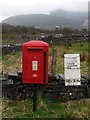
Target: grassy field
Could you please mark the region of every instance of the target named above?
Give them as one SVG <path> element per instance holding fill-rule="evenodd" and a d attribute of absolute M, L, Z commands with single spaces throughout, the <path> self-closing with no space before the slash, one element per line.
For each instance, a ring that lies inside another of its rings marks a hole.
<path fill-rule="evenodd" d="M 37 107 L 37 111 L 34 113 L 32 109 L 33 109 L 33 107 L 32 102 L 33 104 L 31 97 L 30 99 L 26 99 L 21 101 L 17 100 L 13 101 L 5 100 L 3 102 L 3 115 L 2 113 L 3 118 L 86 118 L 90 119 L 90 108 L 89 110 L 90 100 L 88 99 L 83 100 L 69 101 L 65 102 L 61 102 L 58 100 L 50 100 L 47 98 L 43 98 L 39 96 L 41 95 L 38 95 Z"/>
<path fill-rule="evenodd" d="M 32 98 L 27 99 L 19 101 L 18 99 L 13 101 L 3 98 L 3 108 L 2 117 L 5 118 L 82 118 L 82 119 L 86 118 L 90 119 L 90 99 L 86 99 L 71 101 L 64 102 L 60 102 L 60 100 L 51 100 L 47 98 L 43 98 L 39 93 L 38 97 L 37 106 L 37 111 L 35 114 L 32 110 Z M 57 62 L 56 73 L 64 73 L 64 57 L 63 59 L 64 54 L 73 53 L 79 53 L 81 56 L 81 74 L 88 74 L 88 43 L 84 42 L 82 46 L 81 43 L 73 43 L 70 45 L 66 45 L 62 44 L 57 45 L 53 44 L 49 46 L 49 70 L 50 72 L 52 57 L 52 49 L 55 48 L 57 49 Z M 4 73 L 6 73 L 10 71 L 14 72 L 20 69 L 21 69 L 22 58 L 22 54 L 21 51 L 18 52 L 10 54 L 7 55 L 2 57 L 2 66 Z"/>
<path fill-rule="evenodd" d="M 74 54 L 79 53 L 81 56 L 81 73 L 84 74 L 88 74 L 88 43 L 83 43 L 83 45 L 82 47 L 80 43 L 73 43 L 72 46 L 68 46 L 68 44 L 66 45 L 62 44 L 64 45 L 59 44 L 61 45 L 50 45 L 49 48 L 49 72 L 50 70 L 52 58 L 52 49 L 55 48 L 57 49 L 57 60 L 56 73 L 64 73 L 64 57 L 63 59 L 64 54 L 68 54 L 71 53 L 69 54 L 76 53 Z M 2 56 L 2 68 L 5 73 L 9 72 L 7 71 L 11 71 L 13 72 L 18 70 L 21 69 L 22 61 L 22 55 L 21 51 L 17 52 L 14 53 L 10 54 L 9 54 L 5 56 Z"/>

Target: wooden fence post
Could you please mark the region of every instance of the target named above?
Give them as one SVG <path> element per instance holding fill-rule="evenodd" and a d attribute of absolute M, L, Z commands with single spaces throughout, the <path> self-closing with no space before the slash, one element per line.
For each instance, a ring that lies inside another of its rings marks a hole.
<path fill-rule="evenodd" d="M 52 56 L 51 69 L 51 73 L 54 77 L 56 70 L 56 63 L 57 55 L 57 51 L 55 47 L 52 52 Z"/>

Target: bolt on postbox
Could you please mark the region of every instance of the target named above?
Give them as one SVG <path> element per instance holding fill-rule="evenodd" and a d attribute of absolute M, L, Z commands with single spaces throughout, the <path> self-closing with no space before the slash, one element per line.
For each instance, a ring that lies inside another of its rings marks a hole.
<path fill-rule="evenodd" d="M 40 41 L 39 40 L 35 41 L 34 40 L 32 41 L 27 42 L 22 45 L 22 77 L 23 83 L 39 84 L 47 84 L 48 82 L 48 44 L 46 42 Z"/>

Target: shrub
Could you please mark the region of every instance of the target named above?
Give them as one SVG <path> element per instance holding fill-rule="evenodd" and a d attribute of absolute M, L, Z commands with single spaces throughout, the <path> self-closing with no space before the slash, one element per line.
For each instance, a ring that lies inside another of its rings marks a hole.
<path fill-rule="evenodd" d="M 82 53 L 80 56 L 80 61 L 86 61 L 87 55 L 86 57 L 86 53 Z"/>
<path fill-rule="evenodd" d="M 83 44 L 81 42 L 80 47 L 83 47 Z"/>

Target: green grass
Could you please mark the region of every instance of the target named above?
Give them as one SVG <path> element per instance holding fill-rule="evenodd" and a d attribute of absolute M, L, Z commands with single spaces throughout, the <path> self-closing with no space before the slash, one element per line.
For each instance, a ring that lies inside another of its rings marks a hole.
<path fill-rule="evenodd" d="M 2 70 L 6 73 L 10 71 L 14 72 L 20 69 L 21 67 L 22 58 L 22 54 L 20 50 L 19 52 L 16 52 L 11 54 L 5 55 L 7 56 L 2 56 Z"/>
<path fill-rule="evenodd" d="M 72 47 L 69 48 L 76 52 L 79 52 L 77 51 L 82 52 L 87 52 L 88 50 L 88 43 L 86 42 L 82 43 L 76 43 L 74 44 L 73 42 Z M 82 44 L 82 45 L 81 46 L 81 44 Z"/>
<path fill-rule="evenodd" d="M 39 95 L 37 103 L 37 110 L 34 114 L 33 109 L 33 103 L 32 99 L 28 99 L 20 101 L 18 100 L 12 101 L 4 100 L 3 103 L 3 118 L 89 118 L 90 116 L 89 117 L 89 112 L 90 112 L 88 107 L 90 103 L 90 100 L 89 99 L 81 100 L 71 101 L 65 102 L 61 102 L 58 100 L 54 101 L 56 100 L 50 100 L 47 98 L 43 98 L 39 96 L 41 95 Z"/>

